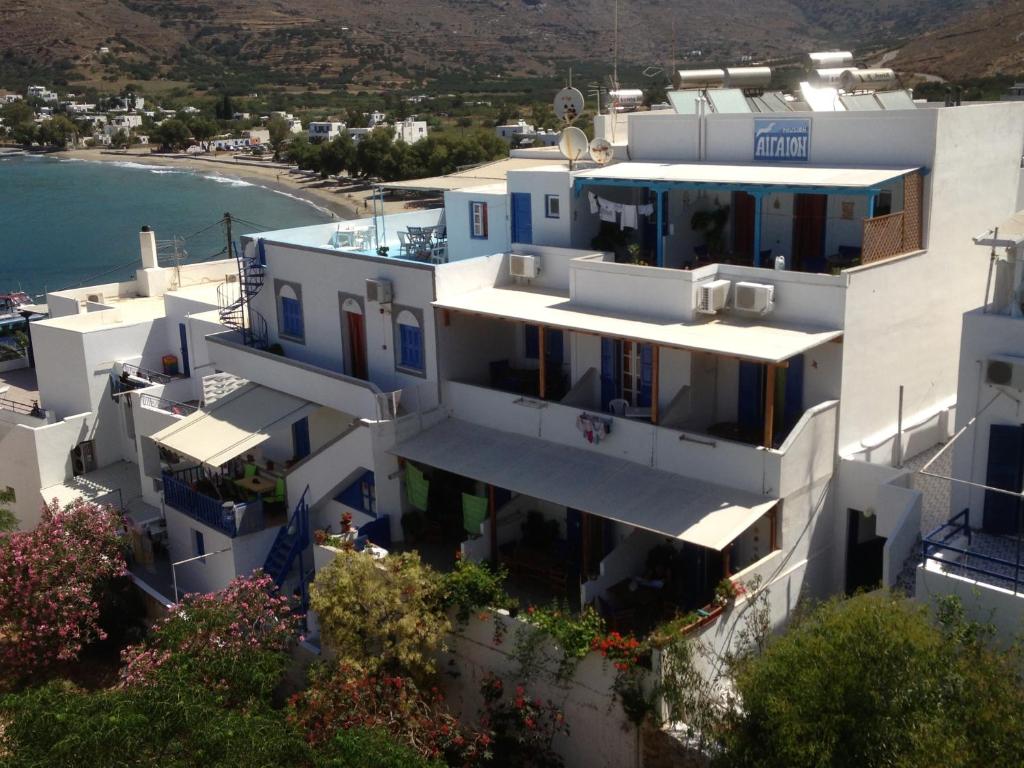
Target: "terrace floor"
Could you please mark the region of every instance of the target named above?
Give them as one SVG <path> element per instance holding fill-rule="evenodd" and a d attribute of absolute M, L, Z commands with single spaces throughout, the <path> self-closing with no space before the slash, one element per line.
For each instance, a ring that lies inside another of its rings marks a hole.
<path fill-rule="evenodd" d="M 11 400 L 22 404 L 29 405 L 39 400 L 39 393 L 35 368 L 23 368 L 10 371 L 0 372 L 0 398 Z M 1 392 L 5 387 L 10 388 L 5 392 Z"/>
<path fill-rule="evenodd" d="M 941 550 L 942 562 L 929 561 L 929 567 L 941 569 L 945 573 L 958 575 L 985 585 L 997 587 L 1014 591 L 1015 567 L 1011 564 L 1017 562 L 1020 556 L 1021 567 L 1018 574 L 1018 583 L 1017 592 L 1022 590 L 1024 578 L 1024 546 L 1021 546 L 1018 556 L 1018 538 L 1007 536 L 997 536 L 974 531 L 969 545 L 965 536 L 949 542 L 952 546 L 967 550 L 970 554 L 965 555 Z M 984 569 L 991 573 L 981 573 L 963 568 L 964 565 Z M 994 563 L 984 558 L 997 558 L 1010 564 Z"/>

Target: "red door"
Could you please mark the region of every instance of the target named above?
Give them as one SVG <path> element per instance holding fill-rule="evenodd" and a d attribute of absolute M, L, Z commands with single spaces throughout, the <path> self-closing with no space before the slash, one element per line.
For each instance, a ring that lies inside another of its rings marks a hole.
<path fill-rule="evenodd" d="M 733 222 L 733 252 L 739 262 L 746 264 L 754 264 L 754 257 L 755 197 L 744 192 L 734 192 L 732 198 Z"/>
<path fill-rule="evenodd" d="M 826 272 L 825 252 L 825 241 L 828 197 L 824 195 L 799 194 L 794 197 L 794 213 L 792 261 L 791 268 L 797 271 L 814 272 Z"/>
<path fill-rule="evenodd" d="M 345 312 L 348 341 L 348 353 L 349 375 L 365 381 L 368 377 L 367 366 L 366 342 L 364 318 L 362 314 L 350 312 Z"/>

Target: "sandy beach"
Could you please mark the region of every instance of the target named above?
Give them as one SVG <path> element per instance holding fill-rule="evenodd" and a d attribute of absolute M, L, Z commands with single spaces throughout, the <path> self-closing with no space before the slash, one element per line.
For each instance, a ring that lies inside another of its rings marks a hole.
<path fill-rule="evenodd" d="M 360 181 L 350 182 L 321 179 L 280 163 L 237 160 L 229 153 L 192 156 L 157 154 L 141 149 L 119 152 L 96 149 L 85 149 L 56 153 L 61 158 L 107 162 L 131 162 L 184 168 L 202 173 L 212 173 L 235 178 L 296 197 L 316 205 L 340 219 L 354 219 L 373 215 L 372 188 Z M 398 213 L 411 207 L 406 200 L 389 200 L 384 203 L 384 213 Z"/>

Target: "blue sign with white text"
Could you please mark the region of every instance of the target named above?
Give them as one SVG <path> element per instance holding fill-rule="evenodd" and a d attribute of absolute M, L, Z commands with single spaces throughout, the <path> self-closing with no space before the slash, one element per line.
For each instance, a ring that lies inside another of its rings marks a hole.
<path fill-rule="evenodd" d="M 810 119 L 804 118 L 795 119 L 754 119 L 754 160 L 770 162 L 805 162 L 809 161 L 810 139 Z"/>

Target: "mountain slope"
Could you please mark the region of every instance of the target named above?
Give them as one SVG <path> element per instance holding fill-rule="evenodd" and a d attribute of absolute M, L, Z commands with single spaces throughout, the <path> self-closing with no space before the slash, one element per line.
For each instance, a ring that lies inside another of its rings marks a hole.
<path fill-rule="evenodd" d="M 455 73 L 468 78 L 550 75 L 571 62 L 611 63 L 616 0 L 340 0 L 222 0 L 75 0 L 5 0 L 0 6 L 0 78 L 7 80 L 30 71 L 65 71 L 72 78 L 158 77 L 196 82 L 226 81 L 371 85 L 384 82 L 426 82 Z M 952 0 L 883 0 L 865 12 L 864 3 L 849 0 L 638 0 L 620 3 L 618 55 L 623 63 L 666 66 L 677 51 L 703 50 L 704 56 L 728 61 L 746 53 L 757 58 L 798 53 L 818 46 L 849 46 L 874 37 L 918 33 L 955 6 L 965 6 Z M 99 46 L 109 47 L 110 54 L 99 55 Z"/>

